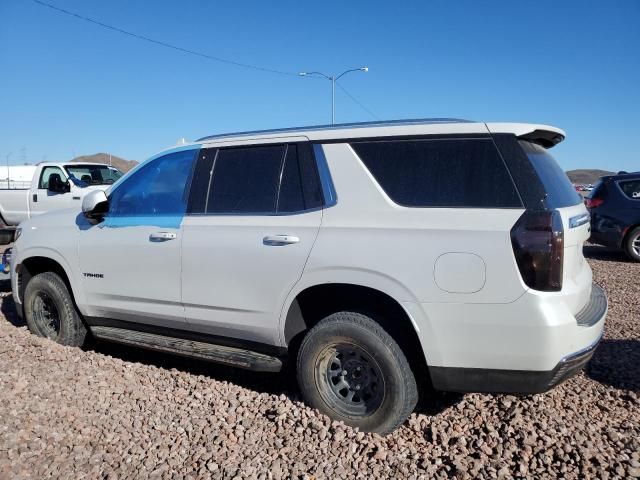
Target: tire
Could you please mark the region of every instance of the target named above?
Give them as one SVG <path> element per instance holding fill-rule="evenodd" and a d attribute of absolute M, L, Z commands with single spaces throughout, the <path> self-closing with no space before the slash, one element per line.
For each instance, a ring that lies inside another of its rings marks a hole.
<path fill-rule="evenodd" d="M 83 323 L 65 283 L 60 276 L 52 272 L 45 272 L 34 276 L 26 286 L 24 300 L 24 310 L 26 322 L 31 332 L 38 336 L 48 338 L 62 345 L 75 346 L 83 346 L 87 337 L 87 330 Z"/>
<path fill-rule="evenodd" d="M 337 312 L 323 319 L 307 333 L 301 344 L 297 359 L 297 373 L 298 383 L 305 401 L 311 406 L 335 420 L 339 420 L 362 431 L 385 434 L 394 430 L 406 420 L 413 410 L 418 400 L 416 381 L 405 356 L 396 341 L 376 322 L 363 314 L 352 312 Z"/>
<path fill-rule="evenodd" d="M 637 262 L 640 262 L 640 227 L 636 227 L 629 232 L 626 238 L 623 246 L 626 253 L 631 259 Z"/>

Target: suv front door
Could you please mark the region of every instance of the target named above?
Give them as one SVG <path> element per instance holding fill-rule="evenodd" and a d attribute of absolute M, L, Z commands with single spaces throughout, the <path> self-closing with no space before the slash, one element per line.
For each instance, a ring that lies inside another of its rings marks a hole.
<path fill-rule="evenodd" d="M 188 327 L 213 335 L 273 345 L 279 344 L 278 322 L 282 305 L 287 295 L 301 276 L 321 223 L 323 197 L 311 148 L 308 143 L 286 143 L 254 146 L 202 149 L 191 190 L 190 213 L 183 222 L 182 295 Z"/>
<path fill-rule="evenodd" d="M 165 327 L 184 328 L 184 309 L 181 302 L 180 263 L 182 237 L 181 224 L 186 208 L 189 182 L 197 149 L 183 149 L 151 160 L 117 185 L 109 195 L 109 212 L 100 224 L 80 227 L 79 255 L 83 286 L 92 323 L 117 320 Z"/>

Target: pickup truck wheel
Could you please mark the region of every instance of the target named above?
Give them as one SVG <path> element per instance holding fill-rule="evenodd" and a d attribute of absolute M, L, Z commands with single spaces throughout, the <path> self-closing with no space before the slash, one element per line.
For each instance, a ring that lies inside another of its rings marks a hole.
<path fill-rule="evenodd" d="M 625 240 L 625 250 L 627 254 L 631 259 L 635 261 L 640 262 L 640 227 L 636 227 L 630 232 L 628 234 Z"/>
<path fill-rule="evenodd" d="M 416 382 L 405 356 L 397 343 L 377 322 L 362 314 L 353 312 L 340 312 L 331 315 L 322 320 L 308 332 L 301 344 L 297 360 L 297 373 L 299 386 L 306 402 L 328 416 L 364 431 L 386 434 L 394 430 L 408 418 L 417 403 L 418 397 Z"/>
<path fill-rule="evenodd" d="M 25 318 L 30 331 L 36 335 L 48 338 L 62 345 L 75 346 L 82 346 L 87 336 L 87 331 L 76 309 L 66 284 L 55 272 L 45 272 L 35 276 L 30 280 L 25 289 L 24 306 Z"/>

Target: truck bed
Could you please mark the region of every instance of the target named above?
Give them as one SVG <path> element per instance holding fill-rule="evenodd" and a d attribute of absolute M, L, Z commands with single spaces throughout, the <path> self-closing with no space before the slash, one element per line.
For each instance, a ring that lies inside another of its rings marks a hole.
<path fill-rule="evenodd" d="M 22 221 L 28 218 L 29 214 L 29 189 L 4 189 L 0 188 L 0 214 L 2 218 L 7 226 L 16 226 Z"/>

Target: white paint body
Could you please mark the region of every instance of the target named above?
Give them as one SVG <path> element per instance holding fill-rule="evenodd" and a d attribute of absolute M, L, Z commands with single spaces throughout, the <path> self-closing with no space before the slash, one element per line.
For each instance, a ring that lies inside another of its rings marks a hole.
<path fill-rule="evenodd" d="M 70 192 L 60 193 L 55 193 L 39 187 L 39 181 L 43 169 L 47 167 L 59 167 L 63 182 L 70 180 L 65 166 L 76 167 L 83 164 L 75 163 L 61 163 L 47 162 L 32 166 L 21 166 L 9 167 L 9 181 L 7 181 L 7 166 L 0 168 L 0 214 L 7 226 L 16 226 L 23 221 L 29 218 L 49 211 L 70 208 L 80 208 L 82 197 L 91 191 L 97 189 L 106 190 L 110 185 L 93 185 L 85 187 L 80 187 L 70 181 Z"/>
<path fill-rule="evenodd" d="M 48 256 L 65 267 L 80 313 L 91 317 L 134 318 L 142 322 L 286 347 L 284 328 L 288 310 L 299 293 L 312 286 L 336 282 L 371 287 L 394 298 L 408 314 L 420 340 L 426 360 L 432 366 L 544 371 L 552 369 L 562 358 L 594 343 L 602 335 L 604 319 L 590 327 L 578 327 L 574 316 L 588 301 L 591 289 L 591 269 L 582 256 L 582 244 L 588 237 L 589 225 L 568 229 L 568 218 L 587 211 L 582 204 L 560 210 L 565 226 L 564 280 L 562 292 L 534 292 L 523 283 L 512 250 L 510 231 L 525 209 L 408 208 L 397 205 L 385 194 L 350 146 L 339 138 L 460 133 L 510 132 L 518 135 L 540 129 L 564 135 L 562 131 L 548 126 L 518 124 L 438 123 L 303 131 L 295 138 L 318 142 L 334 140 L 322 146 L 337 195 L 336 205 L 298 215 L 276 216 L 186 216 L 177 229 L 142 226 L 109 229 L 90 225 L 76 212 L 49 214 L 26 222 L 13 254 L 12 270 L 26 258 L 37 255 Z M 283 134 L 274 133 L 204 140 L 200 148 L 293 141 Z M 286 235 L 299 238 L 295 244 L 275 247 L 262 242 L 269 235 Z M 153 232 L 172 232 L 176 239 L 161 244 L 148 241 Z M 82 272 L 104 272 L 104 280 L 84 278 Z M 14 299 L 20 305 L 16 282 L 13 274 Z"/>

